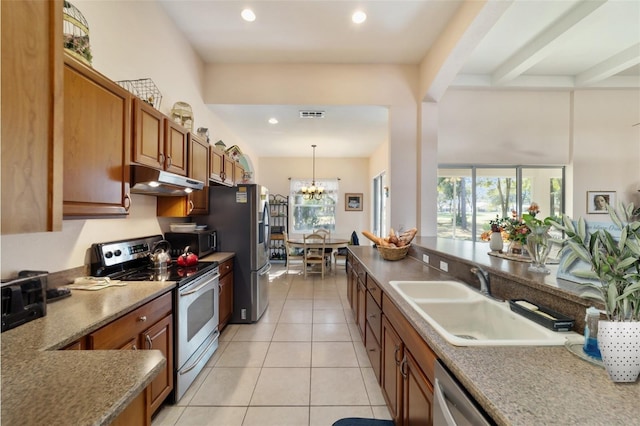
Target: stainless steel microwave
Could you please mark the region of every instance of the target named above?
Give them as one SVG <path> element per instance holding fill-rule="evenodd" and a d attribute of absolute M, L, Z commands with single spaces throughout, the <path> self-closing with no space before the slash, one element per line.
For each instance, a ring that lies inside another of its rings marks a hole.
<path fill-rule="evenodd" d="M 165 239 L 171 244 L 171 256 L 175 258 L 184 252 L 188 245 L 190 251 L 200 257 L 205 256 L 213 252 L 217 251 L 217 235 L 216 231 L 208 230 L 203 231 L 183 232 L 171 232 L 165 233 Z"/>

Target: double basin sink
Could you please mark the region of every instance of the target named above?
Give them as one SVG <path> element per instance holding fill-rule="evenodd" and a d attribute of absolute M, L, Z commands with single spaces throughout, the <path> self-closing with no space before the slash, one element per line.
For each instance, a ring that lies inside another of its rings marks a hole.
<path fill-rule="evenodd" d="M 497 301 L 460 282 L 452 281 L 391 281 L 390 283 L 411 306 L 448 342 L 456 346 L 555 346 L 564 345 L 568 335 L 573 333 L 561 333 L 550 330 L 510 310 L 508 302 Z"/>

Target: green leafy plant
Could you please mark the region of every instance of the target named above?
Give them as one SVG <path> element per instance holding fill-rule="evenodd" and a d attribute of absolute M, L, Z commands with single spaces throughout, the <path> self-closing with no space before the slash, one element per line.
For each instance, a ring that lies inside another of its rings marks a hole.
<path fill-rule="evenodd" d="M 548 220 L 553 227 L 564 232 L 564 238 L 558 240 L 564 243 L 562 251 L 564 267 L 569 267 L 580 260 L 589 264 L 592 268 L 570 271 L 575 277 L 600 281 L 600 284 L 589 282 L 582 283 L 589 288 L 583 296 L 602 301 L 605 305 L 607 318 L 613 321 L 640 321 L 640 221 L 634 218 L 634 205 L 619 203 L 618 208 L 607 207 L 613 226 L 620 230 L 620 237 L 616 240 L 607 229 L 599 229 L 590 234 L 586 228 L 586 223 L 582 217 L 575 224 L 568 216 L 564 215 L 561 222 L 556 220 Z"/>

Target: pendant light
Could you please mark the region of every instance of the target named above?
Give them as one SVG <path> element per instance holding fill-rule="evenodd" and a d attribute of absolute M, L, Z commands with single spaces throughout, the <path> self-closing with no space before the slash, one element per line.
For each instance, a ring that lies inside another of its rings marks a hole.
<path fill-rule="evenodd" d="M 307 200 L 313 199 L 318 200 L 322 199 L 324 192 L 324 188 L 320 186 L 316 186 L 315 177 L 315 152 L 316 144 L 311 145 L 313 149 L 312 178 L 312 182 L 310 187 L 302 187 L 301 190 L 304 199 Z"/>

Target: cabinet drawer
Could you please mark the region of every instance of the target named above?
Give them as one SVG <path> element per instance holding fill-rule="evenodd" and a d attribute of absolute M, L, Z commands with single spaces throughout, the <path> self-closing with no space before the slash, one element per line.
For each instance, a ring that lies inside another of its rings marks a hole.
<path fill-rule="evenodd" d="M 381 310 L 375 301 L 371 293 L 367 292 L 366 305 L 366 320 L 371 329 L 377 341 L 380 342 L 381 340 Z"/>
<path fill-rule="evenodd" d="M 366 276 L 366 286 L 368 291 L 373 297 L 378 306 L 381 307 L 382 305 L 382 291 L 378 283 L 368 274 Z"/>
<path fill-rule="evenodd" d="M 372 334 L 371 326 L 367 325 L 365 333 L 365 347 L 368 357 L 370 361 L 377 380 L 379 385 L 380 382 L 381 364 L 381 349 L 380 345 L 376 339 Z"/>
<path fill-rule="evenodd" d="M 133 338 L 164 317 L 172 312 L 172 293 L 168 292 L 94 332 L 89 335 L 89 340 L 91 349 L 116 349 L 121 347 Z"/>
<path fill-rule="evenodd" d="M 228 273 L 233 271 L 233 258 L 232 258 L 222 262 L 219 266 L 219 272 L 221 277 L 223 277 Z"/>

